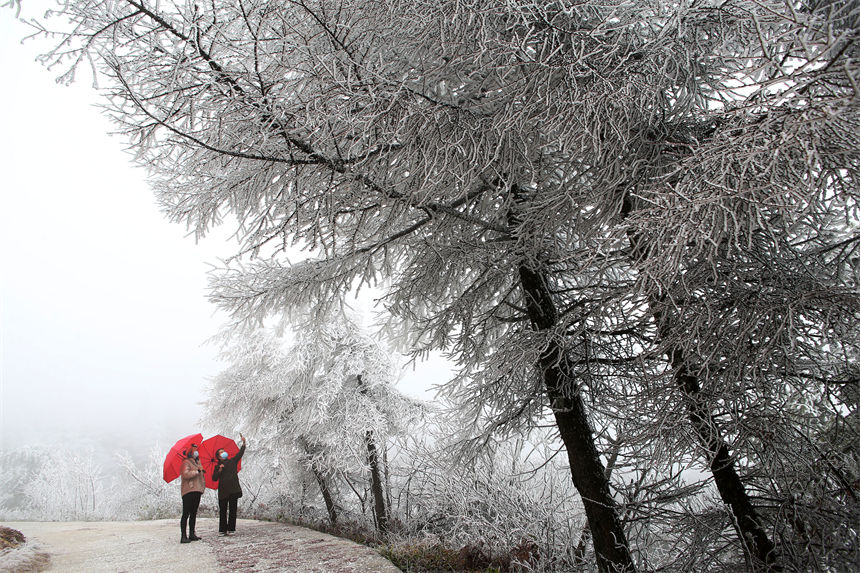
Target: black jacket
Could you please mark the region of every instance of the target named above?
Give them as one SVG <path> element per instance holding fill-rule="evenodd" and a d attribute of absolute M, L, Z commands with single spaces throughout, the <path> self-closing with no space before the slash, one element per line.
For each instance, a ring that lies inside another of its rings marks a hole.
<path fill-rule="evenodd" d="M 212 476 L 213 480 L 218 481 L 218 500 L 227 499 L 232 496 L 242 497 L 242 491 L 239 480 L 237 466 L 243 455 L 245 450 L 244 442 L 237 455 L 224 461 L 218 461 Z M 222 469 L 218 469 L 220 465 L 224 465 Z"/>

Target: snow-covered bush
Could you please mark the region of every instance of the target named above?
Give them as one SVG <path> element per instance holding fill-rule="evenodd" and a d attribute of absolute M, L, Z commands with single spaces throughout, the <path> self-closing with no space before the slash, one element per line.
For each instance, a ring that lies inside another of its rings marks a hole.
<path fill-rule="evenodd" d="M 162 478 L 162 468 L 166 449 L 155 444 L 149 452 L 146 459 L 141 463 L 137 462 L 126 452 L 116 454 L 122 471 L 118 479 L 120 486 L 117 490 L 118 502 L 122 515 L 118 515 L 118 519 L 133 519 L 140 520 L 159 519 L 180 516 L 182 509 L 180 483 L 178 479 L 166 484 Z M 205 514 L 211 504 L 205 494 L 201 500 L 200 510 Z"/>
<path fill-rule="evenodd" d="M 97 461 L 95 449 L 91 448 L 67 449 L 26 448 L 4 455 L 8 469 L 4 468 L 2 483 L 5 494 L 0 503 L 3 518 L 68 521 L 73 520 L 94 520 L 109 519 L 113 513 L 114 505 L 102 466 Z"/>
<path fill-rule="evenodd" d="M 306 500 L 305 489 L 316 488 L 315 484 L 303 484 L 302 472 L 295 461 L 281 457 L 271 451 L 266 445 L 255 440 L 243 456 L 242 468 L 238 475 L 244 495 L 239 501 L 239 517 L 276 521 L 299 521 Z"/>
<path fill-rule="evenodd" d="M 391 469 L 392 474 L 395 517 L 401 522 L 399 543 L 443 547 L 459 552 L 460 566 L 486 566 L 491 564 L 504 570 L 514 569 L 557 571 L 572 566 L 585 521 L 582 505 L 555 446 L 546 446 L 552 442 L 519 440 L 486 448 L 486 453 L 475 459 L 452 462 L 451 452 L 445 448 L 435 448 L 424 443 L 413 442 L 399 452 Z"/>

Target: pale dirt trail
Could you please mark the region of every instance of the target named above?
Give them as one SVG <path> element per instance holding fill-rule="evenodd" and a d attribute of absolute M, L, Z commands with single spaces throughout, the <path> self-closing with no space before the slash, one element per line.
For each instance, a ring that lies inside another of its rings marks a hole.
<path fill-rule="evenodd" d="M 237 525 L 237 532 L 229 536 L 217 535 L 217 519 L 203 518 L 198 520 L 197 533 L 203 540 L 186 544 L 179 544 L 178 519 L 126 522 L 4 522 L 0 524 L 21 531 L 27 539 L 25 546 L 32 552 L 50 554 L 50 566 L 44 571 L 69 573 L 146 573 L 170 572 L 219 573 L 235 572 L 356 573 L 399 573 L 399 569 L 371 548 L 305 528 L 276 523 L 239 519 Z M 13 568 L 4 568 L 4 556 L 0 554 L 0 572 L 17 571 Z M 13 565 L 11 556 L 7 554 L 8 566 Z"/>

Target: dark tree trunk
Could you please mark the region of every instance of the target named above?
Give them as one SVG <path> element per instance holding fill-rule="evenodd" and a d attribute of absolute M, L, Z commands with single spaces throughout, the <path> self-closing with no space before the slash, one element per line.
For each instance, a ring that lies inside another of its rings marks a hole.
<path fill-rule="evenodd" d="M 385 501 L 385 497 L 381 474 L 379 457 L 372 431 L 368 430 L 365 435 L 365 442 L 367 450 L 367 458 L 370 471 L 370 484 L 374 502 L 374 511 L 377 529 L 380 533 L 385 534 L 388 529 L 388 516 Z M 364 385 L 361 374 L 357 378 L 359 391 L 363 394 L 367 394 L 367 389 Z"/>
<path fill-rule="evenodd" d="M 734 526 L 740 538 L 741 544 L 753 571 L 781 571 L 782 567 L 777 564 L 774 545 L 769 538 L 760 518 L 748 495 L 735 467 L 734 461 L 730 455 L 728 444 L 723 440 L 707 406 L 701 396 L 698 379 L 689 373 L 685 365 L 683 353 L 676 348 L 669 356 L 675 375 L 675 379 L 679 388 L 687 400 L 689 418 L 701 445 L 705 450 L 714 479 L 721 498 L 730 509 L 734 517 Z"/>
<path fill-rule="evenodd" d="M 331 524 L 336 526 L 337 520 L 337 511 L 325 476 L 317 469 L 313 467 L 312 471 L 316 479 L 323 497 Z"/>
<path fill-rule="evenodd" d="M 331 524 L 334 525 L 337 523 L 337 512 L 336 508 L 328 481 L 324 473 L 311 461 L 314 456 L 314 450 L 304 436 L 300 436 L 296 439 L 308 457 L 309 462 L 308 465 L 317 482 L 324 500 Z"/>
<path fill-rule="evenodd" d="M 574 563 L 580 566 L 585 566 L 585 554 L 590 536 L 590 528 L 588 520 L 586 520 L 581 531 L 580 537 L 574 552 Z M 609 480 L 610 478 L 619 454 L 621 445 L 620 435 L 616 440 L 606 466 L 605 473 L 606 479 Z"/>
<path fill-rule="evenodd" d="M 598 568 L 602 572 L 631 572 L 635 570 L 624 532 L 595 443 L 582 398 L 560 341 L 551 341 L 540 357 L 540 366 L 546 392 L 552 408 L 560 435 L 567 451 L 573 482 L 582 499 L 594 545 Z M 558 325 L 558 314 L 550 290 L 542 273 L 521 264 L 519 271 L 520 281 L 525 297 L 525 304 L 533 328 L 538 331 L 550 331 Z"/>
<path fill-rule="evenodd" d="M 380 470 L 379 465 L 379 458 L 372 431 L 367 431 L 365 438 L 368 454 L 368 462 L 370 469 L 371 484 L 371 489 L 374 501 L 374 512 L 376 517 L 377 529 L 380 533 L 385 534 L 388 529 L 388 519 Z"/>
<path fill-rule="evenodd" d="M 683 352 L 677 348 L 671 348 L 666 354 L 672 367 L 675 382 L 687 401 L 689 418 L 700 444 L 704 449 L 721 499 L 730 508 L 735 520 L 734 526 L 738 534 L 743 551 L 753 571 L 777 572 L 783 569 L 777 564 L 775 550 L 737 472 L 727 444 L 720 434 L 719 430 L 711 414 L 710 406 L 701 395 L 698 378 L 690 373 Z M 672 327 L 660 309 L 662 302 L 655 298 L 648 302 L 657 327 L 658 335 L 664 342 L 672 339 Z M 634 265 L 648 258 L 650 250 L 640 234 L 628 232 Z M 621 212 L 625 217 L 632 212 L 634 207 L 630 197 L 626 196 L 623 201 Z"/>
<path fill-rule="evenodd" d="M 382 460 L 383 466 L 383 473 L 385 497 L 385 504 L 389 511 L 392 507 L 391 494 L 390 467 L 388 461 L 387 448 L 383 450 L 383 456 Z"/>

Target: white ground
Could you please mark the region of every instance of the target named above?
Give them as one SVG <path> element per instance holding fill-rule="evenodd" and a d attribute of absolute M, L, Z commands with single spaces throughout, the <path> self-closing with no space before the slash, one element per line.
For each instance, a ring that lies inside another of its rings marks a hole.
<path fill-rule="evenodd" d="M 1 524 L 22 532 L 26 538 L 25 548 L 33 543 L 31 550 L 50 554 L 51 559 L 47 571 L 93 573 L 194 571 L 198 573 L 219 573 L 218 565 L 213 547 L 199 542 L 180 544 L 177 520 L 123 522 L 5 522 Z M 5 571 L 3 564 L 0 560 L 0 571 Z"/>
<path fill-rule="evenodd" d="M 27 542 L 19 549 L 0 553 L 0 572 L 7 573 L 47 571 L 69 573 L 189 572 L 200 573 L 218 573 L 234 571 L 314 573 L 398 573 L 398 569 L 372 549 L 352 542 L 300 527 L 249 520 L 238 520 L 236 533 L 226 537 L 217 535 L 217 519 L 200 518 L 197 524 L 197 533 L 204 540 L 185 544 L 179 544 L 178 519 L 125 522 L 4 522 L 0 524 L 22 532 Z M 48 554 L 51 560 L 46 570 L 43 565 L 28 569 L 21 566 L 28 560 L 41 554 Z"/>

